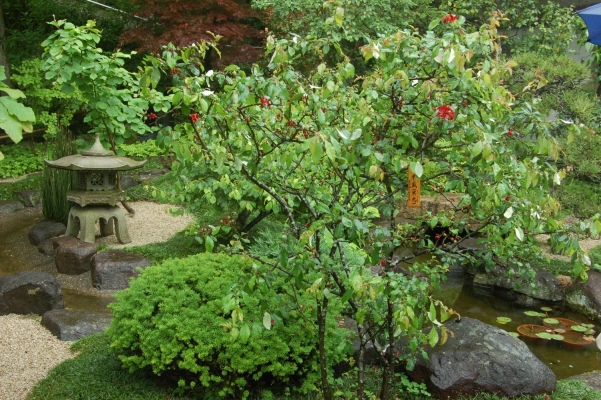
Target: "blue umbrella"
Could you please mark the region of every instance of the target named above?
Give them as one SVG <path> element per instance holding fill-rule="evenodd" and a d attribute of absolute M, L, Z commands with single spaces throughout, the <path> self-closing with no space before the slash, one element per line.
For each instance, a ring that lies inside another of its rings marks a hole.
<path fill-rule="evenodd" d="M 588 41 L 594 44 L 601 46 L 601 3 L 600 3 L 576 12 L 584 21 L 587 27 L 589 36 Z"/>

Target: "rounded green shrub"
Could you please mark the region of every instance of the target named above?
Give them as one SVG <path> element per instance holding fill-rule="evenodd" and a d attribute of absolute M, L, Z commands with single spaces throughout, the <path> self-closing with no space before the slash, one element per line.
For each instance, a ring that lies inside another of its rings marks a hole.
<path fill-rule="evenodd" d="M 230 313 L 224 313 L 224 299 L 235 285 L 244 286 L 255 272 L 251 258 L 204 253 L 181 259 L 171 259 L 147 268 L 131 283 L 130 288 L 117 294 L 117 301 L 111 305 L 113 320 L 108 332 L 111 338 L 111 345 L 125 366 L 132 371 L 148 367 L 157 375 L 166 374 L 177 379 L 180 387 L 196 388 L 206 396 L 247 398 L 252 388 L 292 385 L 305 392 L 316 389 L 319 377 L 317 357 L 317 328 L 312 324 L 315 319 L 315 300 L 304 293 L 295 292 L 292 286 L 283 279 L 269 282 L 271 290 L 242 292 L 239 303 L 243 316 L 244 327 L 232 335 L 232 319 Z M 345 345 L 341 331 L 332 317 L 326 340 L 329 352 L 328 359 L 337 362 L 342 361 Z M 300 307 L 284 307 L 293 292 Z M 265 311 L 269 311 L 272 316 L 270 331 L 264 327 Z M 251 335 L 243 340 L 243 328 Z M 277 313 L 277 309 L 289 311 Z"/>

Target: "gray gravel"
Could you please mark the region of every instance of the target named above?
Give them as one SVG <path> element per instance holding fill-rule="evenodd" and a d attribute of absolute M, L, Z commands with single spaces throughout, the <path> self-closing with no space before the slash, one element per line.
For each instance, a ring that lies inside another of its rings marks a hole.
<path fill-rule="evenodd" d="M 38 381 L 44 378 L 51 369 L 60 363 L 74 356 L 69 349 L 72 343 L 60 341 L 47 330 L 40 325 L 38 316 L 27 316 L 11 314 L 6 316 L 0 316 L 0 400 L 20 400 L 25 398 Z"/>

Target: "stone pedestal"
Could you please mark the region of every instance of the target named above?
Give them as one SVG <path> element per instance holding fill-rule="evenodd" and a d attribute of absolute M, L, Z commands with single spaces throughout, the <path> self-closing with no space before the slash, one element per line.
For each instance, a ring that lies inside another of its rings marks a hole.
<path fill-rule="evenodd" d="M 127 229 L 125 212 L 119 206 L 101 206 L 91 205 L 84 207 L 76 205 L 71 208 L 68 219 L 67 229 L 65 234 L 68 236 L 77 237 L 80 233 L 80 240 L 90 243 L 95 243 L 95 225 L 96 221 L 100 221 L 100 229 L 102 237 L 112 235 L 115 230 L 115 234 L 119 242 L 123 244 L 131 242 Z M 115 229 L 113 230 L 113 224 Z"/>

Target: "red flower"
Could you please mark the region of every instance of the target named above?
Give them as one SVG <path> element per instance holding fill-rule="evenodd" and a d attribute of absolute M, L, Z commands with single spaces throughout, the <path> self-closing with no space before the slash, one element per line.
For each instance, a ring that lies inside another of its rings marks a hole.
<path fill-rule="evenodd" d="M 386 261 L 385 259 L 381 259 L 380 264 L 381 266 L 385 266 L 386 265 Z"/>
<path fill-rule="evenodd" d="M 193 122 L 191 123 L 195 123 L 200 117 L 198 113 L 195 113 L 190 115 L 190 120 Z"/>
<path fill-rule="evenodd" d="M 442 22 L 445 23 L 450 23 L 454 22 L 459 18 L 455 15 L 450 13 L 448 14 L 442 18 Z"/>
<path fill-rule="evenodd" d="M 508 195 L 506 197 L 505 195 L 505 200 L 508 201 L 509 201 L 511 197 Z"/>
<path fill-rule="evenodd" d="M 270 104 L 269 98 L 268 100 L 265 96 L 260 97 L 261 107 L 269 106 Z"/>
<path fill-rule="evenodd" d="M 513 134 L 513 131 L 510 127 L 507 132 L 507 135 L 510 136 Z"/>
<path fill-rule="evenodd" d="M 448 105 L 442 105 L 437 108 L 437 110 L 436 114 L 439 118 L 451 121 L 455 119 L 455 114 L 452 108 Z"/>
<path fill-rule="evenodd" d="M 174 75 L 178 73 L 179 71 L 179 69 L 178 68 L 174 68 L 171 70 L 171 74 Z"/>
<path fill-rule="evenodd" d="M 150 121 L 156 120 L 157 119 L 157 115 L 154 113 L 150 113 L 149 115 L 148 113 L 147 119 Z"/>

